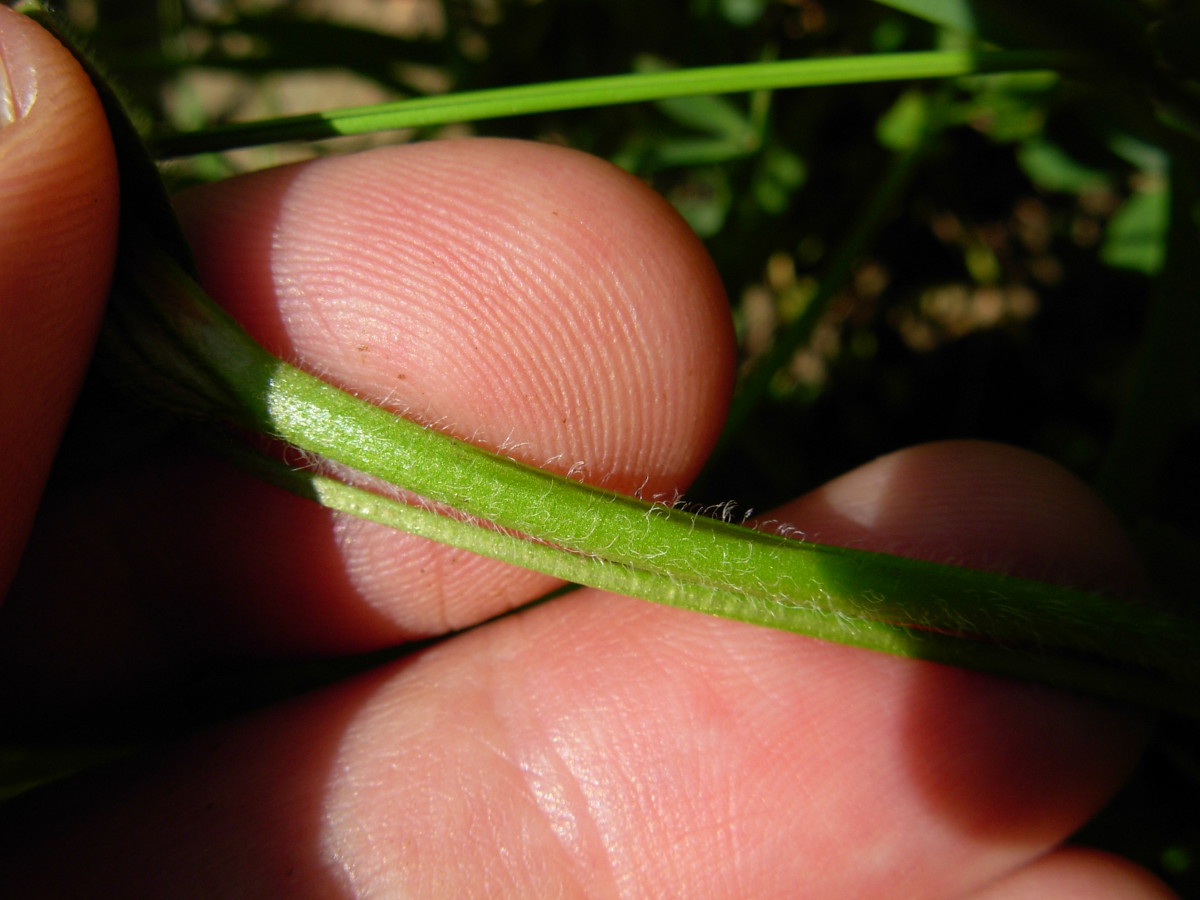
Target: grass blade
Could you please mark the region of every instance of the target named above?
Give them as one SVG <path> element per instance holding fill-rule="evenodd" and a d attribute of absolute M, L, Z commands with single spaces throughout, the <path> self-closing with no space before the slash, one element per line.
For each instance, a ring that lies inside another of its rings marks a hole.
<path fill-rule="evenodd" d="M 227 126 L 158 138 L 152 148 L 160 159 L 284 141 L 308 141 L 340 136 L 555 111 L 590 108 L 680 97 L 774 89 L 952 77 L 960 75 L 1063 68 L 1071 59 L 1061 54 L 1044 52 L 945 50 L 770 62 L 600 77 L 460 93 Z"/>
<path fill-rule="evenodd" d="M 1027 580 L 894 556 L 790 540 L 584 485 L 482 450 L 373 406 L 272 357 L 239 328 L 167 255 L 151 253 L 129 257 L 121 282 L 139 291 L 116 304 L 105 343 L 131 367 L 140 384 L 157 384 L 167 399 L 203 415 L 222 417 L 479 519 L 553 545 L 521 547 L 519 561 L 570 578 L 690 608 L 907 655 L 1045 679 L 1113 696 L 1200 714 L 1200 631 L 1196 624 L 1114 599 Z M 382 500 L 344 493 L 321 482 L 321 492 L 369 517 L 389 515 Z M 147 302 L 154 310 L 149 315 L 130 301 Z M 491 552 L 481 542 L 466 547 Z M 500 540 L 484 533 L 479 542 Z"/>
<path fill-rule="evenodd" d="M 237 452 L 234 459 L 264 479 L 332 509 L 576 583 L 645 600 L 912 659 L 933 661 L 1100 695 L 1112 699 L 1190 715 L 1200 715 L 1200 697 L 1193 687 L 1144 669 L 1115 667 L 1106 661 L 996 643 L 989 640 L 939 632 L 791 603 L 787 605 L 755 593 L 680 581 L 635 565 L 616 564 L 596 556 L 575 553 L 384 497 L 309 470 L 299 470 L 251 452 Z"/>

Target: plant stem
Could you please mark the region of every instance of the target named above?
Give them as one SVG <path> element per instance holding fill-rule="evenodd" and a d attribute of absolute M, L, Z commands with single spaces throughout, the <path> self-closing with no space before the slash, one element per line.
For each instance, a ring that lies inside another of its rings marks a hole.
<path fill-rule="evenodd" d="M 346 466 L 542 544 L 447 519 L 436 526 L 463 546 L 590 584 L 707 612 L 906 655 L 998 671 L 1200 714 L 1200 629 L 1193 623 L 1110 598 L 1018 578 L 883 554 L 808 543 L 700 517 L 586 485 L 493 454 L 375 407 L 273 357 L 251 339 L 165 253 L 135 249 L 124 259 L 118 283 L 126 288 L 113 310 L 105 342 L 139 380 L 178 406 L 276 437 L 304 451 Z M 393 504 L 309 477 L 317 498 L 368 517 L 401 521 Z M 464 540 L 462 527 L 478 533 Z"/>
<path fill-rule="evenodd" d="M 767 62 L 590 78 L 458 93 L 239 124 L 162 137 L 151 143 L 156 156 L 166 158 L 286 141 L 302 141 L 391 130 L 682 97 L 775 89 L 953 77 L 961 75 L 1064 68 L 1073 57 L 1055 52 L 940 50 L 932 51 Z"/>
<path fill-rule="evenodd" d="M 912 659 L 939 662 L 1096 694 L 1112 699 L 1190 715 L 1200 715 L 1200 700 L 1193 686 L 1172 682 L 1151 671 L 1115 667 L 1104 661 L 1001 644 L 982 638 L 939 632 L 780 601 L 750 593 L 670 579 L 640 567 L 573 552 L 395 500 L 308 470 L 299 470 L 263 455 L 237 450 L 233 458 L 265 480 L 334 509 L 390 527 L 576 583 L 658 603 Z"/>

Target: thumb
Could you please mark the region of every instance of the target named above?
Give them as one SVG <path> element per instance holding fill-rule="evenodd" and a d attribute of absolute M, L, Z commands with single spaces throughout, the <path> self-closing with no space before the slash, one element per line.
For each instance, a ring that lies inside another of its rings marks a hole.
<path fill-rule="evenodd" d="M 83 373 L 108 285 L 117 236 L 117 174 L 115 156 L 101 104 L 88 78 L 69 51 L 32 20 L 0 6 L 0 423 L 0 458 L 5 459 L 6 475 L 0 482 L 0 597 L 6 590 L 23 547 L 59 436 Z"/>

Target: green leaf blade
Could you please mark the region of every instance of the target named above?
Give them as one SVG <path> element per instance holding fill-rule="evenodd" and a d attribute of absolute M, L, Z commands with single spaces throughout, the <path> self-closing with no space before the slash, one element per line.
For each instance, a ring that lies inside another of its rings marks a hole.
<path fill-rule="evenodd" d="M 308 140 L 548 112 L 763 90 L 941 78 L 977 73 L 1050 69 L 1073 64 L 1063 55 L 1032 52 L 946 50 L 757 63 L 593 78 L 418 98 L 389 104 L 323 112 L 211 129 L 203 132 L 161 137 L 154 143 L 157 154 L 165 158 L 289 140 Z"/>

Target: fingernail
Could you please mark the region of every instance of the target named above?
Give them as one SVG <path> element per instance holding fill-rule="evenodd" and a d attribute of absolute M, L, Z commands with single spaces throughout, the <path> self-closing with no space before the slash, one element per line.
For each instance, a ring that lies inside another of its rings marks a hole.
<path fill-rule="evenodd" d="M 37 97 L 37 73 L 34 67 L 23 62 L 27 48 L 26 36 L 23 29 L 13 27 L 6 18 L 0 24 L 0 128 L 10 124 L 26 115 Z"/>

